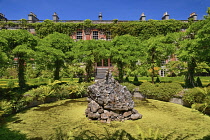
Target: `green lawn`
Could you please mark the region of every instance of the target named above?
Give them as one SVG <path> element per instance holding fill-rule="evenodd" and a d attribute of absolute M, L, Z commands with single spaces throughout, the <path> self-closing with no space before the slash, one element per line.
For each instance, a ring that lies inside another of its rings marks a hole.
<path fill-rule="evenodd" d="M 71 99 L 58 101 L 54 103 L 39 105 L 41 106 L 28 109 L 6 119 L 0 129 L 0 135 L 9 138 L 9 136 L 18 135 L 25 136 L 25 135 L 29 138 L 41 137 L 45 140 L 47 140 L 54 135 L 59 128 L 63 133 L 66 133 L 70 135 L 77 135 L 85 130 L 89 130 L 99 136 L 103 134 L 107 134 L 106 129 L 111 133 L 113 133 L 117 130 L 124 130 L 128 133 L 137 138 L 139 133 L 150 135 L 148 131 L 153 130 L 152 133 L 153 135 L 157 130 L 159 134 L 165 135 L 172 134 L 173 138 L 189 136 L 189 138 L 185 138 L 191 140 L 202 138 L 205 136 L 210 136 L 210 117 L 199 112 L 176 104 L 154 100 L 143 101 L 135 100 L 135 109 L 139 111 L 143 115 L 142 119 L 134 121 L 116 122 L 112 122 L 109 124 L 96 121 L 89 120 L 85 117 L 84 112 L 86 108 L 87 104 L 85 97 L 80 99 Z M 16 133 L 19 131 L 21 133 Z"/>
<path fill-rule="evenodd" d="M 163 82 L 176 82 L 182 84 L 184 84 L 184 78 L 183 76 L 181 77 L 159 77 L 160 81 Z M 37 85 L 41 84 L 45 84 L 44 83 L 48 84 L 49 83 L 49 79 L 45 78 L 34 78 L 36 79 L 31 79 L 27 80 L 27 84 L 30 85 L 39 84 Z M 18 80 L 16 79 L 0 79 L 0 87 L 7 87 L 7 85 L 8 81 L 12 80 L 13 82 L 14 80 L 15 86 L 18 86 Z M 210 84 L 210 77 L 205 77 L 204 76 L 200 77 L 200 78 L 202 82 L 203 86 L 205 86 L 209 84 Z M 138 77 L 138 80 L 142 82 L 151 82 L 151 77 Z M 66 82 L 71 81 L 71 79 L 69 78 L 62 78 L 61 81 Z M 78 82 L 79 79 L 77 78 L 73 78 L 73 81 Z M 134 77 L 129 77 L 129 80 L 132 81 L 133 81 Z M 195 81 L 196 79 L 198 77 L 195 77 Z M 155 79 L 156 81 L 156 76 Z"/>

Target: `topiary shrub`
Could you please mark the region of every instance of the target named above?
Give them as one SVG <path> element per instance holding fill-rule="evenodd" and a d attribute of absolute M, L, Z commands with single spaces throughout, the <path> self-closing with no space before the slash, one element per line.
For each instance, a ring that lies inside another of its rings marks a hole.
<path fill-rule="evenodd" d="M 144 96 L 145 94 L 147 98 L 154 98 L 155 96 L 155 92 L 154 88 L 155 90 L 155 85 L 149 82 L 144 82 L 144 84 L 143 82 L 139 88 L 139 90 Z"/>
<path fill-rule="evenodd" d="M 196 81 L 197 87 L 202 87 L 202 83 L 199 77 L 197 77 Z"/>
<path fill-rule="evenodd" d="M 176 83 L 164 83 L 154 84 L 147 82 L 143 83 L 142 84 L 139 89 L 139 90 L 142 94 L 146 95 L 147 98 L 150 98 L 159 100 L 164 101 L 168 101 L 174 96 L 178 93 L 183 90 L 182 86 L 180 84 Z"/>
<path fill-rule="evenodd" d="M 155 83 L 161 83 L 159 77 L 157 77 Z"/>
<path fill-rule="evenodd" d="M 138 86 L 142 83 L 140 83 L 137 76 L 135 76 L 133 82 L 134 85 Z"/>
<path fill-rule="evenodd" d="M 204 101 L 205 97 L 205 93 L 204 93 L 198 88 L 194 88 L 186 90 L 184 96 L 183 97 L 183 101 L 190 104 L 191 105 L 195 103 L 202 103 Z"/>
<path fill-rule="evenodd" d="M 201 88 L 199 87 L 195 87 L 197 88 L 190 89 L 185 92 L 183 99 L 184 101 L 191 105 L 192 108 L 200 111 L 207 114 L 210 114 L 210 87 Z"/>
<path fill-rule="evenodd" d="M 130 82 L 128 76 L 124 79 L 124 82 Z"/>
<path fill-rule="evenodd" d="M 82 83 L 84 81 L 82 77 L 79 77 L 78 83 Z"/>

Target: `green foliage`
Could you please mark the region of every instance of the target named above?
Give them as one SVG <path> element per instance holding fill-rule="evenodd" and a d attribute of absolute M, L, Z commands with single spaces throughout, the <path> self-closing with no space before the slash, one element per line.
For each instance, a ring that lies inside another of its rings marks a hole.
<path fill-rule="evenodd" d="M 10 98 L 10 102 L 5 100 L 1 101 L 0 104 L 0 110 L 3 110 L 5 114 L 6 113 L 13 113 L 10 111 L 15 111 L 15 112 L 19 111 L 28 107 L 36 106 L 43 103 L 55 101 L 61 99 L 74 98 L 85 97 L 83 96 L 87 95 L 87 88 L 91 83 L 80 83 L 70 82 L 66 84 L 60 81 L 57 81 L 57 80 L 52 83 L 49 83 L 49 85 L 45 85 L 45 86 L 42 85 L 37 88 L 34 88 L 28 91 L 23 94 L 18 93 L 20 95 L 18 96 L 16 95 L 17 93 L 12 97 Z M 8 94 L 13 94 L 13 92 L 11 92 Z M 10 95 L 8 96 L 12 96 L 13 95 Z"/>
<path fill-rule="evenodd" d="M 83 82 L 83 78 L 81 77 L 79 77 L 78 83 L 82 83 Z"/>
<path fill-rule="evenodd" d="M 70 65 L 66 64 L 65 66 L 61 71 L 61 73 L 62 77 L 67 78 L 68 78 L 72 79 L 76 77 L 80 77 L 84 75 L 85 71 L 84 67 L 81 66 L 84 66 L 78 63 L 75 64 Z"/>
<path fill-rule="evenodd" d="M 159 77 L 157 77 L 155 83 L 161 83 Z"/>
<path fill-rule="evenodd" d="M 188 89 L 186 90 L 184 95 L 183 98 L 184 101 L 190 104 L 198 103 L 202 103 L 204 101 L 205 97 L 205 93 L 204 93 L 199 89 L 201 88 L 191 88 L 193 89 Z"/>
<path fill-rule="evenodd" d="M 9 80 L 7 84 L 8 89 L 9 88 L 13 88 L 15 86 L 15 82 L 13 80 Z"/>
<path fill-rule="evenodd" d="M 139 83 L 138 77 L 135 75 L 133 82 L 134 85 L 138 86 L 142 83 L 140 81 Z"/>
<path fill-rule="evenodd" d="M 0 38 L 4 38 L 7 42 L 7 46 L 4 49 L 8 56 L 10 56 L 11 59 L 14 59 L 14 56 L 18 58 L 17 63 L 18 61 L 18 73 L 19 85 L 22 89 L 23 88 L 26 86 L 25 75 L 25 61 L 26 63 L 28 59 L 34 56 L 35 52 L 34 53 L 34 49 L 37 44 L 37 38 L 30 33 L 26 30 L 1 30 L 0 33 Z"/>
<path fill-rule="evenodd" d="M 147 56 L 147 60 L 146 62 L 152 70 L 152 83 L 154 83 L 155 69 L 155 67 L 160 66 L 161 62 L 161 60 L 165 60 L 175 52 L 175 48 L 177 44 L 176 43 L 178 37 L 179 39 L 180 34 L 178 33 L 174 33 L 172 34 L 168 34 L 165 36 L 160 35 L 155 37 L 152 37 L 147 40 L 143 42 L 143 46 L 146 48 Z"/>
<path fill-rule="evenodd" d="M 131 83 L 127 82 L 120 83 L 122 84 L 122 85 L 127 87 L 128 91 L 129 90 L 132 94 L 133 92 L 137 87 L 137 86 Z"/>
<path fill-rule="evenodd" d="M 204 113 L 210 114 L 210 110 L 209 112 L 210 106 L 210 87 L 206 87 L 202 88 L 197 87 L 192 89 L 187 90 L 185 94 L 184 95 L 183 100 L 193 106 L 190 106 L 194 109 L 198 110 Z"/>
<path fill-rule="evenodd" d="M 182 61 L 178 61 L 180 60 L 176 61 L 171 61 L 166 64 L 166 68 L 169 72 L 169 76 L 174 76 L 172 75 L 178 76 L 185 75 L 187 72 L 187 63 Z"/>
<path fill-rule="evenodd" d="M 16 79 L 18 77 L 18 73 L 17 68 L 8 68 L 4 69 L 4 70 L 2 74 L 3 78 L 8 79 Z"/>
<path fill-rule="evenodd" d="M 13 131 L 19 131 L 20 134 L 25 132 L 29 130 L 34 130 L 30 131 L 26 134 L 28 139 L 34 139 L 38 137 L 44 139 L 49 139 L 52 135 L 52 139 L 55 139 L 60 136 L 65 138 L 69 137 L 73 139 L 81 134 L 85 131 L 90 131 L 85 134 L 96 139 L 108 138 L 113 136 L 117 131 L 121 131 L 114 136 L 120 139 L 121 133 L 119 133 L 123 130 L 130 134 L 133 138 L 137 139 L 150 137 L 155 138 L 153 137 L 161 136 L 167 140 L 174 139 L 182 140 L 183 139 L 199 139 L 205 136 L 209 135 L 210 126 L 209 125 L 210 121 L 209 117 L 205 115 L 201 115 L 198 111 L 193 111 L 190 109 L 179 105 L 161 101 L 148 99 L 146 103 L 146 101 L 133 100 L 135 101 L 135 109 L 139 111 L 144 116 L 142 120 L 118 122 L 119 121 L 114 121 L 109 124 L 105 124 L 98 121 L 97 120 L 93 121 L 88 120 L 84 114 L 84 111 L 87 107 L 87 102 L 86 98 L 81 98 L 75 99 L 60 100 L 52 103 L 44 104 L 34 107 L 22 112 L 20 112 L 9 117 L 3 121 L 7 124 L 4 126 Z M 3 131 L 2 127 L 0 125 L 0 131 Z M 108 130 L 109 134 L 106 132 L 105 128 Z M 84 135 L 83 135 L 85 139 L 89 139 Z M 189 136 L 188 138 L 184 138 L 185 136 Z M 138 126 L 141 129 L 137 129 Z M 198 126 L 198 121 L 199 123 L 199 129 Z M 61 128 L 61 131 L 58 129 Z"/>
<path fill-rule="evenodd" d="M 163 101 L 169 101 L 172 97 L 176 95 L 181 91 L 183 90 L 182 86 L 180 84 L 176 83 L 164 83 L 154 84 L 147 82 L 140 84 L 139 90 L 141 93 L 145 95 L 149 98 L 151 98 Z"/>
<path fill-rule="evenodd" d="M 5 100 L 1 100 L 0 103 L 0 111 L 3 111 L 4 114 L 11 114 L 13 110 L 13 104 L 10 102 Z"/>
<path fill-rule="evenodd" d="M 29 140 L 27 139 L 25 134 L 22 134 L 18 131 L 13 131 L 5 127 L 2 127 L 0 130 L 0 136 L 1 140 Z"/>
<path fill-rule="evenodd" d="M 139 60 L 145 58 L 142 56 L 145 56 L 144 49 L 140 43 L 140 42 L 137 38 L 130 35 L 125 35 L 121 36 L 116 36 L 112 41 L 112 45 L 110 49 L 111 54 L 111 58 L 112 62 L 118 64 L 116 65 L 119 72 L 119 76 L 118 74 L 119 80 L 121 82 L 123 82 L 123 76 L 125 73 L 124 69 L 130 66 L 135 66 L 138 61 Z"/>
<path fill-rule="evenodd" d="M 66 59 L 67 61 L 66 53 L 70 51 L 74 44 L 73 39 L 69 39 L 71 38 L 67 35 L 55 32 L 52 34 L 50 34 L 41 40 L 36 48 L 36 60 L 38 63 L 43 65 L 43 67 L 47 67 L 46 66 L 50 69 L 54 71 L 54 80 L 59 80 L 60 78 L 60 70 L 62 66 L 63 68 L 64 62 Z M 43 56 L 47 56 L 47 58 L 45 57 Z"/>
<path fill-rule="evenodd" d="M 37 77 L 39 73 L 39 69 L 36 68 L 36 66 L 34 66 L 30 63 L 27 63 L 26 69 L 26 73 L 24 74 L 26 74 L 26 78 L 28 79 L 32 79 L 37 78 Z"/>
<path fill-rule="evenodd" d="M 210 26 L 209 28 L 210 23 L 210 19 L 209 18 L 205 18 L 207 19 L 197 22 L 193 22 L 187 30 L 186 35 L 182 37 L 182 41 L 181 41 L 178 49 L 177 50 L 177 54 L 179 58 L 180 61 L 183 61 L 187 62 L 187 71 L 185 80 L 186 86 L 191 88 L 196 86 L 196 82 L 194 80 L 195 68 L 195 66 L 196 68 L 198 63 L 207 62 L 209 63 L 210 57 L 210 49 L 209 45 L 210 39 L 209 41 Z"/>
<path fill-rule="evenodd" d="M 124 82 L 129 82 L 129 79 L 127 75 L 126 78 L 125 77 Z"/>
<path fill-rule="evenodd" d="M 197 87 L 202 87 L 202 83 L 199 77 L 198 76 L 196 81 Z"/>
<path fill-rule="evenodd" d="M 69 56 L 73 56 L 74 58 L 74 62 L 83 62 L 85 66 L 86 75 L 85 80 L 89 82 L 91 81 L 91 77 L 93 72 L 93 68 L 94 64 L 102 59 L 105 59 L 109 58 L 110 55 L 110 51 L 107 49 L 110 47 L 110 43 L 109 41 L 99 40 L 81 40 L 76 43 L 76 45 L 72 48 L 72 52 L 69 52 Z"/>
<path fill-rule="evenodd" d="M 13 27 L 20 27 L 26 29 L 31 28 L 35 28 L 36 32 L 37 35 L 41 38 L 43 38 L 48 35 L 53 33 L 54 32 L 65 33 L 63 34 L 71 35 L 80 29 L 85 29 L 89 28 L 89 29 L 93 28 L 106 31 L 111 31 L 114 37 L 118 35 L 122 35 L 129 34 L 133 36 L 139 36 L 143 39 L 147 39 L 151 37 L 152 36 L 162 35 L 166 35 L 168 33 L 176 32 L 180 30 L 181 29 L 185 29 L 189 26 L 188 23 L 176 20 L 164 20 L 160 21 L 156 20 L 150 20 L 146 22 L 133 21 L 127 22 L 120 22 L 116 19 L 113 20 L 113 23 L 107 24 L 94 24 L 91 20 L 87 19 L 82 22 L 75 23 L 67 22 L 58 22 L 56 23 L 50 20 L 45 20 L 44 22 L 38 23 L 26 23 L 25 20 L 20 20 L 20 22 L 19 23 L 9 22 L 0 22 L 0 27 L 5 28 L 8 26 Z"/>

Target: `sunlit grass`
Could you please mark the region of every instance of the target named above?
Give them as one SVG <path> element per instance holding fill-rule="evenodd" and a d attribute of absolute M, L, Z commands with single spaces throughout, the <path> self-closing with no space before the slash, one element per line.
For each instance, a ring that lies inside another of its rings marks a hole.
<path fill-rule="evenodd" d="M 75 135 L 77 135 L 81 132 L 86 130 L 90 130 L 97 135 L 104 134 L 105 132 L 105 127 L 111 133 L 121 129 L 129 133 L 133 136 L 137 136 L 141 131 L 146 132 L 151 129 L 157 130 L 164 135 L 168 134 L 173 133 L 174 137 L 179 135 L 185 136 L 190 135 L 189 139 L 194 139 L 201 138 L 205 136 L 210 134 L 210 117 L 199 112 L 176 104 L 154 100 L 143 101 L 135 100 L 135 109 L 139 111 L 143 115 L 142 119 L 134 121 L 116 122 L 112 122 L 108 124 L 97 121 L 88 120 L 85 116 L 84 112 L 86 108 L 87 104 L 85 97 L 80 99 L 72 100 L 73 99 L 64 100 L 53 103 L 40 105 L 39 107 L 35 107 L 17 114 L 7 119 L 6 127 L 12 130 L 20 131 L 21 133 L 26 134 L 28 138 L 33 138 L 39 136 L 46 140 L 50 138 L 56 131 L 59 127 L 65 134 L 71 132 Z"/>

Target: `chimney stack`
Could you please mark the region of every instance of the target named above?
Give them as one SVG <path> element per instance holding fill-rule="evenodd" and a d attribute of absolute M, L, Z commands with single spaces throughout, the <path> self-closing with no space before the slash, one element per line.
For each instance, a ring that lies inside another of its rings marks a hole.
<path fill-rule="evenodd" d="M 188 19 L 198 20 L 197 19 L 197 15 L 194 11 L 193 13 L 191 13 L 189 18 Z"/>
<path fill-rule="evenodd" d="M 0 21 L 3 20 L 3 21 L 7 21 L 7 18 L 5 18 L 5 15 L 1 13 L 0 14 Z"/>
<path fill-rule="evenodd" d="M 169 14 L 166 12 L 165 12 L 162 18 L 162 20 L 169 20 Z"/>
<path fill-rule="evenodd" d="M 29 23 L 34 23 L 38 21 L 39 20 L 36 15 L 32 12 L 31 11 L 29 15 L 28 13 L 28 17 Z"/>
<path fill-rule="evenodd" d="M 59 20 L 59 18 L 56 12 L 53 12 L 55 13 L 51 16 L 53 16 L 53 20 L 54 22 L 58 22 Z"/>
<path fill-rule="evenodd" d="M 98 19 L 101 20 L 102 20 L 102 13 L 100 12 L 98 16 Z"/>
<path fill-rule="evenodd" d="M 142 21 L 146 21 L 146 17 L 144 13 L 142 13 L 140 19 L 138 20 Z"/>

